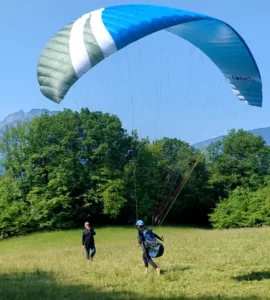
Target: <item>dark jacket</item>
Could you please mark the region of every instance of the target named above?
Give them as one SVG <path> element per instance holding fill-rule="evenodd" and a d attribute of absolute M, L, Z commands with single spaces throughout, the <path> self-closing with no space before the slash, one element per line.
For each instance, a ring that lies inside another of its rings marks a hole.
<path fill-rule="evenodd" d="M 83 245 L 87 248 L 91 248 L 95 246 L 94 237 L 95 234 L 96 236 L 96 233 L 92 227 L 90 230 L 90 231 L 86 229 L 83 231 L 82 238 L 82 245 Z"/>

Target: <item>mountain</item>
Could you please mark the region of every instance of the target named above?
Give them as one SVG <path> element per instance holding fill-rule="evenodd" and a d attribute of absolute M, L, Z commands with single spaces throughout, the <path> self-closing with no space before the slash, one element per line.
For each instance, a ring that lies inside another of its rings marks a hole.
<path fill-rule="evenodd" d="M 2 121 L 0 121 L 0 131 L 2 131 L 4 130 L 6 126 L 15 126 L 18 121 L 25 122 L 29 121 L 44 114 L 48 114 L 53 115 L 59 113 L 56 111 L 50 111 L 46 109 L 33 109 L 29 112 L 25 112 L 22 110 L 19 111 L 9 115 Z"/>
<path fill-rule="evenodd" d="M 262 137 L 265 141 L 267 145 L 270 145 L 270 127 L 265 127 L 267 128 L 261 128 L 250 130 L 247 131 L 257 136 L 262 136 Z M 211 144 L 212 142 L 216 142 L 217 141 L 222 140 L 223 137 L 225 137 L 225 135 L 223 135 L 221 136 L 206 140 L 193 144 L 194 147 L 199 149 L 204 148 Z"/>

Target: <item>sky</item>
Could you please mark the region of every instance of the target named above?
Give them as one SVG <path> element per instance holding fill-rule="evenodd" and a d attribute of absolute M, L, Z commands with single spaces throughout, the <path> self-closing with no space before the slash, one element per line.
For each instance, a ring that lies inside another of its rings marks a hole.
<path fill-rule="evenodd" d="M 206 139 L 225 134 L 232 128 L 246 130 L 270 126 L 269 114 L 270 110 L 270 43 L 269 36 L 270 20 L 269 15 L 270 1 L 266 0 L 249 1 L 183 0 L 114 1 L 54 0 L 39 1 L 27 0 L 10 0 L 1 2 L 0 33 L 1 37 L 0 60 L 1 71 L 0 75 L 1 99 L 0 121 L 8 115 L 22 109 L 27 112 L 35 108 L 45 108 L 49 110 L 58 111 L 66 108 L 77 110 L 87 106 L 91 112 L 97 110 L 118 115 L 127 130 L 137 129 L 140 136 L 148 136 L 152 139 L 166 137 L 181 139 L 192 144 Z M 259 67 L 263 84 L 263 107 L 259 108 L 245 105 L 235 97 L 225 79 L 219 70 L 202 52 L 187 42 L 167 32 L 160 32 L 145 38 L 112 55 L 89 71 L 72 87 L 61 104 L 54 103 L 41 94 L 37 79 L 37 64 L 41 51 L 52 36 L 65 25 L 86 13 L 102 7 L 129 3 L 164 5 L 206 14 L 225 21 L 237 30 L 247 43 Z"/>

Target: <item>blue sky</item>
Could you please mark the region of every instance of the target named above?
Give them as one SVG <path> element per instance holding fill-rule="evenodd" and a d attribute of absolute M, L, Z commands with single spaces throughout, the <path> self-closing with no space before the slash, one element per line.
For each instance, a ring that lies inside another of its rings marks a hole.
<path fill-rule="evenodd" d="M 1 101 L 0 120 L 4 119 L 7 115 L 22 109 L 28 111 L 34 108 L 46 108 L 50 110 L 60 110 L 67 108 L 78 110 L 82 107 L 87 107 L 91 110 L 98 110 L 117 114 L 123 122 L 123 126 L 129 130 L 135 128 L 139 130 L 140 135 L 158 138 L 165 136 L 178 138 L 193 143 L 226 133 L 228 129 L 237 128 L 251 129 L 270 126 L 269 114 L 270 110 L 270 61 L 269 57 L 270 49 L 269 34 L 270 22 L 269 18 L 270 2 L 266 0 L 248 1 L 185 0 L 179 1 L 168 0 L 142 1 L 99 1 L 49 0 L 43 1 L 15 0 L 1 2 L 0 32 L 2 41 L 0 59 L 1 71 Z M 218 69 L 206 56 L 193 46 L 177 37 L 165 32 L 161 32 L 146 38 L 113 55 L 88 72 L 73 86 L 64 100 L 60 105 L 49 100 L 40 93 L 36 72 L 38 58 L 47 41 L 61 28 L 85 13 L 98 8 L 127 3 L 143 3 L 170 6 L 207 14 L 225 21 L 235 28 L 246 41 L 252 52 L 260 70 L 263 82 L 263 107 L 259 108 L 243 105 L 233 94 L 224 78 Z"/>

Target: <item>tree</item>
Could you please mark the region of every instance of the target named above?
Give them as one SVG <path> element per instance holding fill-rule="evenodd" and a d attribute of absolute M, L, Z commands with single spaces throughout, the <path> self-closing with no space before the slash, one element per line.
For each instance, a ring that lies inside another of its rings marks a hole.
<path fill-rule="evenodd" d="M 176 222 L 180 221 L 193 223 L 200 222 L 207 222 L 207 214 L 212 206 L 206 196 L 208 175 L 203 155 L 184 142 L 176 139 L 165 138 L 161 140 L 157 140 L 152 143 L 148 140 L 142 140 L 137 145 L 136 155 L 136 160 L 131 161 L 126 167 L 128 182 L 127 190 L 131 193 L 129 197 L 133 200 L 128 202 L 129 212 L 133 212 L 133 223 L 136 218 L 135 213 L 137 209 L 139 219 L 142 218 L 148 222 L 152 221 L 154 223 L 160 221 L 165 217 L 169 220 Z M 178 192 L 182 186 L 184 180 L 188 180 L 179 196 Z M 192 170 L 196 163 L 196 168 Z M 134 175 L 134 169 L 137 173 Z M 165 216 L 168 211 L 168 217 Z M 138 137 L 135 137 L 136 142 Z"/>
<path fill-rule="evenodd" d="M 207 157 L 208 161 L 210 175 L 210 183 L 215 194 L 215 198 L 218 199 L 218 197 L 224 198 L 228 197 L 230 191 L 240 186 L 243 187 L 248 187 L 255 190 L 263 184 L 264 177 L 270 173 L 270 148 L 265 145 L 265 141 L 259 136 L 255 136 L 252 134 L 243 130 L 231 130 L 227 136 L 222 139 L 224 140 L 211 144 L 208 148 L 208 153 Z"/>
<path fill-rule="evenodd" d="M 29 218 L 32 228 L 43 229 L 74 227 L 93 215 L 97 218 L 102 215 L 117 216 L 126 201 L 124 197 L 124 167 L 126 163 L 124 157 L 131 140 L 126 131 L 122 128 L 120 120 L 115 116 L 98 112 L 91 112 L 84 108 L 80 113 L 66 110 L 55 115 L 44 115 L 29 122 L 7 129 L 0 143 L 0 149 L 3 154 L 3 165 L 12 180 L 17 182 L 23 200 L 30 214 Z"/>
<path fill-rule="evenodd" d="M 29 208 L 27 204 L 24 200 L 24 196 L 21 191 L 21 183 L 19 179 L 15 179 L 7 175 L 2 175 L 0 178 L 0 237 L 4 238 L 23 233 L 31 231 L 31 221 L 29 217 Z"/>

